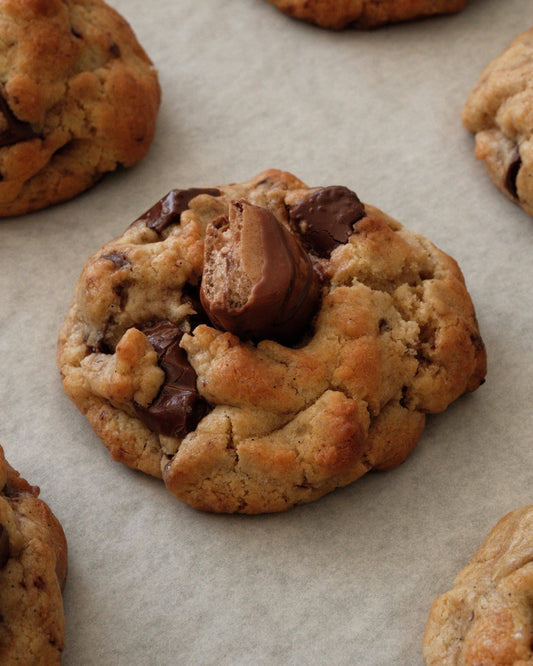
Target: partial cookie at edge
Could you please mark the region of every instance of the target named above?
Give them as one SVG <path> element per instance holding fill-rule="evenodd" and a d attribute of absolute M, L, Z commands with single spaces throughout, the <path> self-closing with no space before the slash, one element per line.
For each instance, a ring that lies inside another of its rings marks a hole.
<path fill-rule="evenodd" d="M 475 135 L 475 157 L 483 162 L 492 181 L 504 195 L 522 207 L 528 214 L 533 216 L 533 116 L 531 112 L 533 105 L 533 27 L 521 34 L 498 56 L 485 67 L 464 105 L 462 119 L 466 128 Z"/>
<path fill-rule="evenodd" d="M 288 16 L 310 22 L 324 28 L 339 30 L 345 28 L 376 28 L 387 24 L 458 12 L 464 8 L 467 0 L 268 0 Z"/>
<path fill-rule="evenodd" d="M 495 525 L 470 562 L 458 575 L 451 590 L 437 597 L 431 607 L 425 633 L 423 650 L 427 666 L 499 666 L 506 664 L 525 666 L 533 664 L 532 626 L 533 620 L 533 506 L 525 506 L 506 515 Z"/>
<path fill-rule="evenodd" d="M 0 216 L 19 215 L 70 199 L 93 185 L 105 174 L 121 166 L 130 167 L 144 157 L 153 139 L 160 100 L 160 90 L 156 71 L 125 19 L 102 0 L 27 0 L 23 3 L 12 0 L 3 0 L 0 9 L 0 49 L 2 64 L 0 70 Z"/>
<path fill-rule="evenodd" d="M 8 464 L 0 446 L 0 662 L 4 664 L 20 663 L 29 666 L 40 664 L 60 664 L 62 653 L 65 647 L 65 624 L 62 595 L 67 573 L 67 543 L 61 526 L 47 505 L 39 497 L 39 488 L 30 485 Z"/>

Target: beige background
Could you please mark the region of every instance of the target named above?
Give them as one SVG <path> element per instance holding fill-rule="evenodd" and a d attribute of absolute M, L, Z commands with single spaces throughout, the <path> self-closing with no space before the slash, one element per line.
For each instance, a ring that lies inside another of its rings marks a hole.
<path fill-rule="evenodd" d="M 68 636 L 65 665 L 336 664 L 420 666 L 423 630 L 432 598 L 449 587 L 494 523 L 507 511 L 533 501 L 531 489 L 533 415 L 531 408 L 533 301 L 533 220 L 496 190 L 473 156 L 473 139 L 460 124 L 460 108 L 484 65 L 533 22 L 532 0 L 470 0 L 462 14 L 368 32 L 331 33 L 288 19 L 264 0 L 113 0 L 112 4 L 128 19 L 159 70 L 163 99 L 155 141 L 146 159 L 134 169 L 115 174 L 72 202 L 35 214 L 0 222 L 0 440 L 11 463 L 36 485 L 62 522 L 68 538 L 70 570 L 65 596 Z M 279 515 L 256 517 L 217 516 L 198 513 L 173 498 L 160 483 L 113 462 L 82 416 L 63 394 L 55 364 L 55 341 L 84 260 L 171 189 L 244 180 L 270 166 L 291 171 L 312 186 L 341 184 L 429 238 L 459 261 L 474 301 L 489 355 L 489 379 L 477 393 L 460 399 L 446 413 L 430 418 L 418 448 L 401 467 L 387 474 L 373 474 L 313 504 Z"/>

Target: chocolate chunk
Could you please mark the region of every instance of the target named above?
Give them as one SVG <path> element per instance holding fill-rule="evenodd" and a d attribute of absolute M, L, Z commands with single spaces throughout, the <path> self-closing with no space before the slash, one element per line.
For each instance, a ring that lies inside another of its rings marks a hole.
<path fill-rule="evenodd" d="M 320 294 L 320 281 L 308 256 L 294 235 L 280 223 L 270 211 L 242 200 L 231 203 L 229 217 L 222 216 L 211 222 L 206 231 L 204 258 L 204 269 L 200 291 L 201 300 L 206 312 L 215 327 L 232 332 L 245 340 L 271 339 L 287 344 L 295 342 L 307 328 L 317 306 Z"/>
<path fill-rule="evenodd" d="M 147 407 L 136 405 L 136 410 L 139 417 L 150 429 L 161 434 L 179 438 L 183 437 L 194 428 L 208 411 L 208 405 L 198 392 L 196 388 L 196 373 L 189 363 L 185 351 L 178 345 L 182 336 L 182 331 L 169 321 L 163 321 L 142 329 L 157 353 L 159 366 L 165 371 L 165 381 L 156 399 Z"/>
<path fill-rule="evenodd" d="M 3 116 L 5 122 L 0 122 L 0 147 L 4 147 L 35 138 L 39 138 L 39 136 L 33 129 L 29 123 L 18 120 L 13 113 L 4 98 L 0 95 L 0 116 Z"/>
<path fill-rule="evenodd" d="M 182 331 L 176 325 L 169 321 L 158 321 L 158 322 L 141 327 L 142 332 L 146 335 L 150 343 L 158 355 L 158 360 L 162 359 L 169 348 L 174 343 L 179 342 L 182 336 Z"/>
<path fill-rule="evenodd" d="M 109 49 L 111 54 L 114 58 L 119 58 L 121 55 L 121 51 L 119 45 L 114 42 L 111 42 Z"/>
<path fill-rule="evenodd" d="M 517 186 L 517 176 L 522 164 L 522 161 L 519 152 L 518 147 L 516 147 L 514 152 L 510 163 L 508 167 L 506 176 L 505 181 L 505 186 L 508 191 L 514 199 L 518 199 Z"/>
<path fill-rule="evenodd" d="M 355 193 L 343 186 L 331 186 L 317 190 L 298 204 L 289 209 L 290 220 L 300 232 L 306 248 L 320 257 L 327 258 L 336 247 L 347 242 L 352 234 L 355 223 L 365 216 L 365 208 Z"/>
<path fill-rule="evenodd" d="M 9 558 L 10 549 L 9 542 L 9 535 L 7 530 L 4 526 L 0 524 L 0 569 L 5 566 Z"/>
<path fill-rule="evenodd" d="M 181 213 L 188 209 L 190 201 L 200 194 L 207 194 L 215 197 L 220 196 L 220 191 L 215 188 L 192 188 L 184 190 L 173 189 L 138 219 L 144 220 L 148 227 L 160 233 L 172 223 L 179 223 Z"/>
<path fill-rule="evenodd" d="M 109 260 L 113 263 L 116 269 L 120 269 L 126 266 L 132 265 L 130 263 L 124 254 L 120 252 L 112 252 L 112 253 L 101 255 L 101 259 Z"/>
<path fill-rule="evenodd" d="M 192 308 L 195 312 L 195 314 L 190 314 L 187 318 L 189 322 L 191 330 L 192 330 L 201 324 L 210 324 L 210 321 L 202 305 L 199 292 L 199 287 L 186 283 L 182 290 L 182 297 L 181 299 L 182 303 L 189 303 Z"/>

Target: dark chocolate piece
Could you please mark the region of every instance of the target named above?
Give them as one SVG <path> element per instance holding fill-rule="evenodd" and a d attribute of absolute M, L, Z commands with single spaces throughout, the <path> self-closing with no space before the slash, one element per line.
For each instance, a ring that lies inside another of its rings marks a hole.
<path fill-rule="evenodd" d="M 4 98 L 0 94 L 0 116 L 3 116 L 4 122 L 0 124 L 0 147 L 4 147 L 35 138 L 39 138 L 39 136 L 33 129 L 30 123 L 18 120 L 13 113 Z"/>
<path fill-rule="evenodd" d="M 352 234 L 355 223 L 365 216 L 365 208 L 355 193 L 343 186 L 329 186 L 316 191 L 295 206 L 289 208 L 290 220 L 300 232 L 306 248 L 320 257 L 327 258 L 336 247 L 347 242 Z"/>
<path fill-rule="evenodd" d="M 6 564 L 9 558 L 10 549 L 9 542 L 9 535 L 7 530 L 4 526 L 0 524 L 0 569 L 2 569 Z"/>
<path fill-rule="evenodd" d="M 506 176 L 505 181 L 505 186 L 508 191 L 514 199 L 518 199 L 517 186 L 517 179 L 518 173 L 522 165 L 522 161 L 519 152 L 518 147 L 516 147 L 514 152 L 510 163 L 508 167 Z"/>
<path fill-rule="evenodd" d="M 320 280 L 308 256 L 294 235 L 278 221 L 270 211 L 242 200 L 231 203 L 229 217 L 223 216 L 211 222 L 206 231 L 204 266 L 200 295 L 205 310 L 214 326 L 233 333 L 244 339 L 271 339 L 286 344 L 294 343 L 307 329 L 318 304 L 320 293 Z"/>
<path fill-rule="evenodd" d="M 142 215 L 139 219 L 144 220 L 148 227 L 160 233 L 172 223 L 179 223 L 180 219 L 181 213 L 188 209 L 190 201 L 200 194 L 207 194 L 215 197 L 220 196 L 220 190 L 213 188 L 192 188 L 184 190 L 173 189 L 164 197 Z"/>
<path fill-rule="evenodd" d="M 181 438 L 194 429 L 198 423 L 208 411 L 208 405 L 198 392 L 196 388 L 196 373 L 188 361 L 186 353 L 179 345 L 182 335 L 182 331 L 169 321 L 162 321 L 143 329 L 145 334 L 157 353 L 158 363 L 165 373 L 165 381 L 156 399 L 147 407 L 136 405 L 136 411 L 140 419 L 152 430 L 164 435 Z"/>

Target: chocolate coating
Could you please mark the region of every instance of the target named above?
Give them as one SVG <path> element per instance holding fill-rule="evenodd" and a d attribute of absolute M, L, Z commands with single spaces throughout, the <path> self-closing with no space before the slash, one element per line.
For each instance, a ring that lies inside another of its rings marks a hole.
<path fill-rule="evenodd" d="M 296 341 L 307 328 L 317 306 L 320 295 L 320 281 L 307 254 L 293 234 L 281 224 L 271 212 L 243 201 L 233 202 L 229 218 L 218 218 L 208 227 L 203 277 L 200 292 L 201 301 L 210 320 L 217 328 L 229 331 L 244 339 L 270 339 L 289 344 Z M 249 242 L 247 247 L 240 247 L 247 233 L 256 235 L 261 242 Z M 257 277 L 246 273 L 245 264 L 261 268 Z M 258 254 L 244 258 L 242 253 L 255 249 Z M 216 262 L 223 268 L 213 273 L 210 267 Z M 209 235 L 214 238 L 211 245 L 218 246 L 210 250 Z M 249 233 L 245 231 L 247 225 L 254 227 Z"/>
<path fill-rule="evenodd" d="M 143 331 L 154 348 L 158 357 L 158 363 L 165 373 L 165 381 L 156 399 L 147 407 L 136 405 L 136 410 L 139 417 L 150 429 L 161 434 L 181 438 L 196 427 L 198 423 L 208 411 L 208 405 L 196 390 L 196 373 L 189 363 L 185 351 L 178 345 L 182 336 L 182 331 L 169 321 L 162 321 L 146 328 Z"/>
<path fill-rule="evenodd" d="M 7 530 L 4 526 L 0 524 L 0 569 L 2 569 L 6 564 L 9 558 L 10 547 L 9 544 L 9 535 Z"/>
<path fill-rule="evenodd" d="M 522 165 L 522 161 L 519 152 L 518 148 L 516 148 L 513 155 L 512 159 L 508 167 L 505 180 L 505 186 L 508 191 L 514 199 L 518 199 L 517 182 L 516 184 L 518 173 Z"/>
<path fill-rule="evenodd" d="M 0 113 L 4 118 L 4 122 L 0 131 L 0 147 L 8 146 L 16 143 L 40 137 L 33 129 L 29 123 L 18 120 L 13 113 L 4 98 L 0 95 Z"/>
<path fill-rule="evenodd" d="M 184 190 L 173 189 L 164 197 L 142 215 L 139 219 L 144 220 L 148 227 L 160 233 L 172 223 L 179 223 L 180 219 L 181 213 L 188 209 L 190 201 L 200 194 L 207 194 L 215 197 L 220 195 L 220 190 L 213 188 L 192 188 Z"/>
<path fill-rule="evenodd" d="M 291 221 L 301 233 L 304 244 L 307 249 L 320 257 L 327 258 L 336 247 L 347 242 L 352 234 L 355 223 L 365 216 L 365 208 L 355 193 L 344 186 L 329 186 L 316 191 L 298 204 L 289 208 L 289 216 Z"/>

